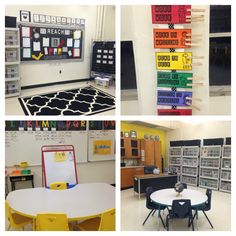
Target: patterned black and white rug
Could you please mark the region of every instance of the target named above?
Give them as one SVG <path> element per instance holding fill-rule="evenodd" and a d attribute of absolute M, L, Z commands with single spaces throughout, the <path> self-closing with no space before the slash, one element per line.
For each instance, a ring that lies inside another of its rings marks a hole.
<path fill-rule="evenodd" d="M 42 115 L 91 115 L 113 109 L 115 109 L 115 97 L 96 88 L 92 86 L 88 86 L 80 88 L 66 91 L 61 91 L 45 94 L 23 97 L 19 98 L 19 101 L 23 110 L 24 110 L 25 115 L 35 115 L 33 116 Z"/>

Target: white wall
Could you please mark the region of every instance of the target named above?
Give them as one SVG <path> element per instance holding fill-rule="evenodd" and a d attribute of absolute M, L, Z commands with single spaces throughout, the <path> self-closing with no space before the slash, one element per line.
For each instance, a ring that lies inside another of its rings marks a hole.
<path fill-rule="evenodd" d="M 167 148 L 166 155 L 168 158 L 168 150 L 170 141 L 181 140 L 203 139 L 208 138 L 220 138 L 231 137 L 231 122 L 229 121 L 209 121 L 211 122 L 206 122 L 196 125 L 184 124 L 180 124 L 180 128 L 171 131 L 167 131 L 166 134 L 166 140 Z"/>
<path fill-rule="evenodd" d="M 61 62 L 60 61 L 54 62 L 37 62 L 21 64 L 21 85 L 23 86 L 48 83 L 65 81 L 72 80 L 89 78 L 90 72 L 90 65 L 91 49 L 92 41 L 96 38 L 96 34 L 98 6 L 92 6 L 64 5 L 7 5 L 5 8 L 5 15 L 12 16 L 16 16 L 19 21 L 19 10 L 26 10 L 31 11 L 31 15 L 35 14 L 33 13 L 58 16 L 73 17 L 82 18 L 86 19 L 85 32 L 84 62 Z M 108 14 L 107 19 L 111 23 L 107 24 L 105 29 L 105 26 L 103 34 L 105 40 L 110 39 L 115 39 L 114 29 L 111 29 L 115 21 L 115 10 L 110 6 L 106 8 L 105 14 Z M 60 69 L 63 73 L 59 74 Z"/>
<path fill-rule="evenodd" d="M 134 45 L 134 49 L 137 83 L 139 106 L 139 113 L 143 115 L 155 115 L 157 108 L 156 102 L 157 98 L 156 93 L 156 75 L 155 52 L 153 45 L 153 31 L 154 26 L 151 21 L 151 5 L 140 5 L 138 6 L 134 5 L 132 6 L 121 6 L 121 40 L 133 40 Z M 205 9 L 205 18 L 204 22 L 193 23 L 190 25 L 193 34 L 202 34 L 203 39 L 198 47 L 193 47 L 189 50 L 184 50 L 193 52 L 193 56 L 204 56 L 204 59 L 198 60 L 193 59 L 193 63 L 200 61 L 204 66 L 193 66 L 194 77 L 197 77 L 204 81 L 204 86 L 193 87 L 193 97 L 202 99 L 202 102 L 195 102 L 194 105 L 200 107 L 200 111 L 193 109 L 193 114 L 197 115 L 210 114 L 221 114 L 225 112 L 224 114 L 230 114 L 230 97 L 227 97 L 227 104 L 224 106 L 225 97 L 217 97 L 217 104 L 215 100 L 209 97 L 209 21 L 209 6 L 202 6 L 194 6 L 194 8 L 198 8 Z M 155 25 L 155 27 L 163 27 L 163 25 L 161 26 Z M 129 108 L 127 107 L 127 111 L 129 114 Z M 181 26 L 174 25 L 176 28 Z M 124 108 L 126 104 L 123 102 Z M 175 51 L 182 51 L 179 49 Z M 190 26 L 186 26 L 187 29 Z"/>
<path fill-rule="evenodd" d="M 77 168 L 78 180 L 79 183 L 98 182 L 102 182 L 110 184 L 114 184 L 115 182 L 115 161 L 102 161 L 100 162 L 95 162 L 83 163 L 77 164 Z M 34 173 L 34 181 L 35 187 L 41 187 L 42 185 L 42 167 L 40 166 L 33 166 L 28 168 Z M 31 186 L 31 182 L 27 181 L 28 182 L 20 182 L 16 183 L 16 189 L 32 187 Z M 14 168 L 6 168 L 9 174 L 13 169 Z M 9 190 L 11 190 L 11 188 L 9 180 L 8 181 Z"/>

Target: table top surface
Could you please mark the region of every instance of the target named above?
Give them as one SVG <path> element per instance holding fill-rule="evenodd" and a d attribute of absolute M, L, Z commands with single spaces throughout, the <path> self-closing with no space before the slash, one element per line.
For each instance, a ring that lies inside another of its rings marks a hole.
<path fill-rule="evenodd" d="M 151 178 L 158 178 L 167 177 L 178 176 L 176 175 L 169 175 L 161 173 L 162 174 L 156 175 L 158 174 L 146 174 L 138 175 L 134 175 L 134 178 L 146 179 Z"/>
<path fill-rule="evenodd" d="M 38 213 L 66 213 L 69 220 L 75 220 L 80 218 L 87 217 L 98 214 L 100 214 L 108 209 L 115 208 L 115 188 L 109 184 L 103 183 L 87 183 L 85 184 L 79 184 L 72 188 L 64 190 L 53 190 L 45 188 L 33 188 L 17 190 L 9 193 L 7 199 L 11 208 L 15 211 L 23 215 L 30 217 L 35 218 Z"/>
<path fill-rule="evenodd" d="M 179 196 L 177 196 L 177 192 L 172 188 L 168 188 L 170 189 L 164 189 L 156 191 L 150 195 L 151 200 L 159 204 L 166 206 L 172 206 L 172 202 L 173 200 L 186 199 L 190 199 L 191 201 L 191 206 L 197 206 L 202 204 L 206 202 L 208 198 L 207 198 L 206 194 L 196 190 L 188 189 L 184 189 L 182 193 L 181 192 Z"/>
<path fill-rule="evenodd" d="M 31 172 L 30 174 L 9 174 L 9 177 L 21 177 L 28 176 L 32 176 L 35 174 Z"/>

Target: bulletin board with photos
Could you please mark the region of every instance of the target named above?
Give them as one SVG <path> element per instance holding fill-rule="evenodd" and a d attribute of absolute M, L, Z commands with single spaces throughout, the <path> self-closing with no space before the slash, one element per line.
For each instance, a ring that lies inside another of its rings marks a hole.
<path fill-rule="evenodd" d="M 19 24 L 20 34 L 21 61 L 25 62 L 28 61 L 35 61 L 58 60 L 69 60 L 67 59 L 76 60 L 83 60 L 84 33 L 84 27 L 72 26 L 74 27 L 63 26 L 59 26 L 27 24 Z"/>

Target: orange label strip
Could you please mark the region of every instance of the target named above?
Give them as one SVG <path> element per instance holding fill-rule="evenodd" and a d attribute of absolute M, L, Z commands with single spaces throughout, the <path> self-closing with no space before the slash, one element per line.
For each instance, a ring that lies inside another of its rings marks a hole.
<path fill-rule="evenodd" d="M 191 40 L 189 42 L 189 39 L 191 39 L 191 29 L 153 29 L 154 47 L 155 48 L 190 48 Z M 188 41 L 185 40 L 188 39 Z M 187 43 L 188 45 L 185 44 Z"/>

